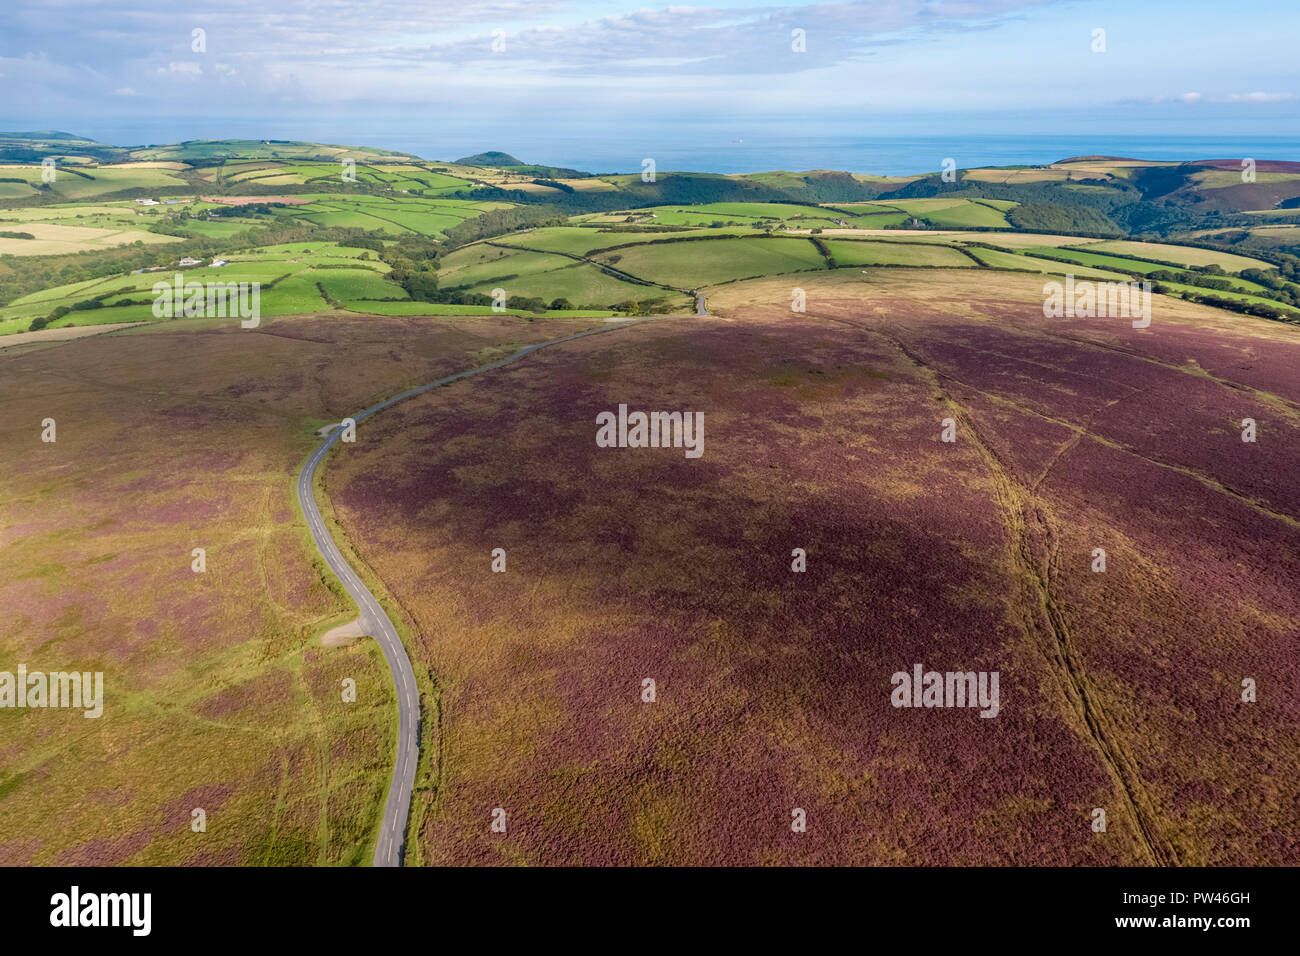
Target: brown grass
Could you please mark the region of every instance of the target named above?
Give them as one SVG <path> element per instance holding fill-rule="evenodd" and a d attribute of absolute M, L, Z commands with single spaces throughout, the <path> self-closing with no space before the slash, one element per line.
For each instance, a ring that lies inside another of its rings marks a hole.
<path fill-rule="evenodd" d="M 1300 605 L 1286 591 L 1300 543 L 1287 523 L 1176 468 L 1214 474 L 1217 437 L 1177 389 L 1237 395 L 1243 385 L 1277 441 L 1264 468 L 1285 468 L 1294 435 L 1275 404 L 1298 401 L 1293 329 L 1160 299 L 1152 331 L 1043 320 L 1038 278 L 934 273 L 799 276 L 810 297 L 807 316 L 789 312 L 791 279 L 732 284 L 709 299 L 713 318 L 673 320 L 541 353 L 518 365 L 421 397 L 373 422 L 370 441 L 330 465 L 325 487 L 352 542 L 412 616 L 417 658 L 435 676 L 430 737 L 438 762 L 417 780 L 417 854 L 431 863 L 945 863 L 950 864 L 1295 863 L 1298 775 L 1295 704 L 1280 689 L 1294 684 Z M 888 705 L 890 674 L 919 661 L 936 670 L 999 670 L 1004 711 L 991 721 L 967 711 L 895 710 Z M 705 411 L 706 455 L 692 462 L 674 450 L 597 449 L 594 414 L 618 406 Z M 1137 447 L 1122 426 L 1152 388 L 1169 395 L 1154 408 L 1197 436 L 1184 444 Z M 1237 698 L 1244 674 L 1277 693 L 1252 709 Z M 1090 548 L 1104 542 L 1112 554 L 1107 576 L 1088 572 Z M 938 442 L 941 417 L 962 421 L 958 444 Z M 1257 483 L 1266 510 L 1286 510 L 1289 500 Z M 807 548 L 809 572 L 790 573 L 791 548 Z M 490 833 L 491 808 L 507 809 L 509 833 Z M 809 811 L 809 833 L 789 831 L 793 807 Z M 490 573 L 493 547 L 508 550 L 508 573 Z M 1090 832 L 1090 811 L 1107 808 L 1109 832 Z M 642 678 L 657 680 L 658 703 L 639 701 Z"/>
<path fill-rule="evenodd" d="M 333 317 L 282 319 L 253 332 L 220 322 L 188 322 L 69 342 L 45 350 L 0 354 L 0 442 L 6 450 L 0 478 L 0 669 L 104 671 L 106 704 L 97 721 L 65 710 L 0 710 L 0 842 L 6 863 L 285 864 L 369 862 L 366 848 L 391 771 L 394 711 L 388 670 L 372 641 L 332 650 L 316 646 L 315 635 L 355 613 L 327 584 L 292 497 L 297 471 L 315 442 L 314 429 L 399 390 L 474 364 L 477 350 L 552 336 L 579 326 L 492 316 L 446 320 Z M 207 573 L 191 572 L 191 548 L 207 548 Z M 358 703 L 341 702 L 340 680 L 356 679 Z M 207 810 L 207 833 L 190 831 L 191 809 Z M 57 420 L 57 443 L 40 442 L 41 420 Z"/>

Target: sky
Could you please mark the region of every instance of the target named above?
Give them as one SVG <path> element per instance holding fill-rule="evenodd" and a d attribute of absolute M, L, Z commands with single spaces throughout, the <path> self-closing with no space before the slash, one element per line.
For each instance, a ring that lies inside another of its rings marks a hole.
<path fill-rule="evenodd" d="M 1290 0 L 1230 4 L 1198 0 L 880 0 L 779 5 L 723 0 L 704 6 L 643 6 L 570 0 L 228 0 L 200 7 L 161 0 L 8 0 L 0 42 L 0 129 L 64 129 L 122 145 L 232 136 L 295 138 L 406 148 L 448 159 L 456 151 L 554 143 L 627 144 L 632 154 L 706 138 L 729 142 L 798 143 L 861 137 L 1002 135 L 1300 137 L 1300 3 Z"/>

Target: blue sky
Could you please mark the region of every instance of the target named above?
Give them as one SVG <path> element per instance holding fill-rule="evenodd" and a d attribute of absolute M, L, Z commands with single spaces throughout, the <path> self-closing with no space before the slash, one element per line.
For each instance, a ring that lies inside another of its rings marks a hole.
<path fill-rule="evenodd" d="M 1233 5 L 1203 0 L 888 0 L 772 5 L 722 0 L 701 7 L 553 1 L 231 0 L 205 7 L 150 0 L 7 0 L 6 28 L 0 34 L 0 75 L 5 91 L 0 124 L 8 128 L 64 128 L 124 143 L 315 129 L 367 132 L 377 128 L 414 131 L 426 142 L 440 129 L 455 143 L 574 137 L 684 138 L 721 127 L 772 140 L 861 135 L 1088 134 L 1292 136 L 1300 130 L 1299 5 L 1294 0 Z M 792 50 L 793 30 L 805 31 L 806 53 Z M 1092 52 L 1096 29 L 1105 30 L 1105 52 Z M 204 30 L 204 49 L 195 51 L 194 29 Z"/>

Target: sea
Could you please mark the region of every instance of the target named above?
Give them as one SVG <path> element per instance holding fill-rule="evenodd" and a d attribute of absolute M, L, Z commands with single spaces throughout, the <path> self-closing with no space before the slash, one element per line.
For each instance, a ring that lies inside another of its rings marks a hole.
<path fill-rule="evenodd" d="M 426 159 L 447 161 L 489 150 L 507 152 L 525 162 L 602 173 L 641 173 L 644 159 L 653 158 L 656 169 L 722 173 L 825 169 L 884 175 L 905 175 L 939 170 L 948 158 L 959 168 L 1043 164 L 1083 154 L 1158 160 L 1235 159 L 1246 158 L 1300 161 L 1300 137 L 1248 135 L 1073 134 L 997 133 L 925 135 L 804 135 L 698 125 L 638 132 L 612 124 L 593 124 L 588 130 L 542 129 L 535 124 L 489 123 L 479 127 L 411 117 L 404 119 L 352 117 L 342 120 L 309 118 L 265 120 L 244 119 L 188 121 L 153 117 L 145 121 L 99 118 L 50 120 L 48 125 L 114 145 L 135 146 L 198 139 L 239 138 L 296 140 L 383 148 L 412 153 Z M 0 129 L 30 129 L 31 125 L 6 125 L 0 117 Z"/>
<path fill-rule="evenodd" d="M 629 143 L 621 140 L 559 139 L 493 146 L 529 162 L 603 173 L 640 173 L 644 158 L 654 158 L 656 169 L 722 173 L 748 173 L 775 170 L 799 171 L 821 169 L 892 176 L 936 171 L 951 157 L 959 169 L 983 166 L 1041 165 L 1075 156 L 1088 155 L 1179 161 L 1203 159 L 1244 158 L 1300 161 L 1300 137 L 1221 137 L 993 135 L 906 137 L 702 137 L 689 142 L 661 142 Z M 415 143 L 408 149 L 425 156 Z"/>

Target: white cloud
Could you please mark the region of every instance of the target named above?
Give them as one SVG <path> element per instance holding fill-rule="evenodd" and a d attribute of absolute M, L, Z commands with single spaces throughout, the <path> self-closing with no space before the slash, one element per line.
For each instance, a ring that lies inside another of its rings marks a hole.
<path fill-rule="evenodd" d="M 1285 112 L 1293 94 L 1249 91 L 1299 89 L 1300 71 L 1266 45 L 1222 42 L 1214 58 L 1188 57 L 1185 37 L 1148 33 L 1132 64 L 1123 60 L 1124 44 L 1098 59 L 1074 33 L 1061 54 L 1062 31 L 1077 0 L 700 0 L 698 6 L 666 6 L 682 0 L 231 0 L 185 13 L 170 0 L 8 0 L 6 29 L 0 32 L 0 67 L 25 111 L 36 114 L 85 110 L 91 89 L 110 113 L 192 105 L 199 85 L 220 91 L 210 101 L 227 116 L 293 106 L 293 113 L 416 109 L 478 125 L 493 119 L 529 124 L 547 116 L 602 114 L 622 118 L 715 115 L 863 120 L 890 112 L 935 113 L 1014 108 L 1096 108 L 1119 102 L 1189 114 L 1217 102 L 1243 113 Z M 191 50 L 191 30 L 205 29 L 206 57 Z M 806 33 L 806 53 L 791 50 L 792 29 Z M 506 51 L 492 53 L 492 32 L 505 30 Z M 1079 69 L 1109 68 L 1079 84 Z M 130 105 L 115 90 L 137 90 Z M 50 2 L 66 15 L 45 15 Z"/>
<path fill-rule="evenodd" d="M 1252 93 L 1232 94 L 1213 100 L 1217 102 L 1232 103 L 1270 103 L 1283 102 L 1297 99 L 1297 95 L 1293 93 L 1286 93 L 1250 92 Z"/>
<path fill-rule="evenodd" d="M 1282 92 L 1259 92 L 1205 95 L 1198 92 L 1186 92 L 1177 96 L 1158 96 L 1130 101 L 1156 105 L 1176 102 L 1190 105 L 1205 104 L 1268 104 L 1286 102 L 1300 99 L 1297 94 Z"/>
<path fill-rule="evenodd" d="M 783 74 L 812 71 L 862 59 L 880 48 L 903 42 L 903 36 L 986 28 L 1019 11 L 1042 4 L 1048 0 L 967 0 L 961 3 L 928 3 L 921 0 L 886 0 L 882 2 L 824 2 L 795 6 L 762 6 L 750 9 L 695 7 L 643 9 L 591 19 L 561 27 L 549 25 L 525 26 L 506 31 L 504 53 L 493 53 L 490 32 L 415 47 L 400 44 L 372 51 L 380 59 L 407 63 L 492 64 L 507 68 L 528 64 L 531 70 L 560 75 L 614 74 L 619 75 Z M 792 51 L 792 29 L 805 31 L 806 53 Z"/>

